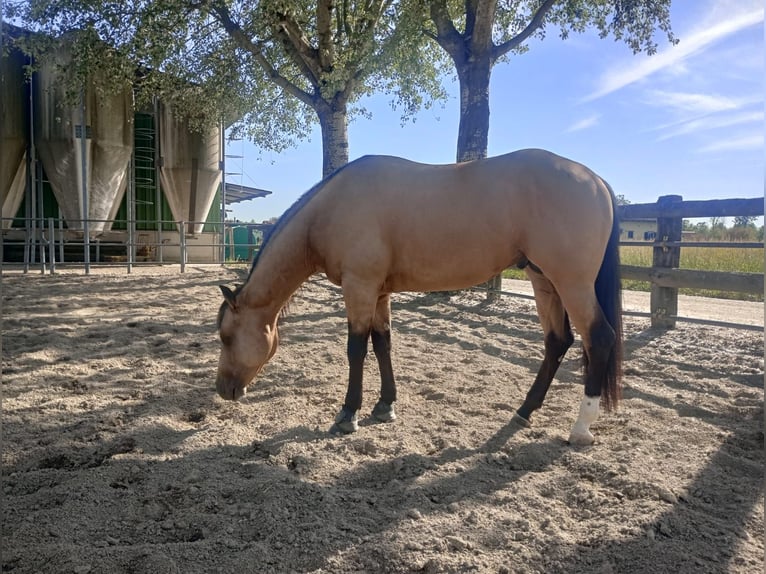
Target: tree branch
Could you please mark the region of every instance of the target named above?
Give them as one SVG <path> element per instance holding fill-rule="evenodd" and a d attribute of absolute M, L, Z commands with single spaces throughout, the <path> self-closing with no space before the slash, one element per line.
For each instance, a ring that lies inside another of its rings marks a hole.
<path fill-rule="evenodd" d="M 437 32 L 432 38 L 454 59 L 456 63 L 464 61 L 464 38 L 454 26 L 446 5 L 446 0 L 435 0 L 430 3 L 430 17 L 436 26 Z"/>
<path fill-rule="evenodd" d="M 321 62 L 321 54 L 310 45 L 299 25 L 292 17 L 282 13 L 277 13 L 278 22 L 275 27 L 275 34 L 283 41 L 287 53 L 312 85 L 318 86 L 323 66 Z"/>
<path fill-rule="evenodd" d="M 467 13 L 467 22 L 472 22 L 469 35 L 469 27 L 466 28 L 466 41 L 471 43 L 471 54 L 475 56 L 481 53 L 486 53 L 493 49 L 492 33 L 497 5 L 497 0 L 470 0 L 466 2 L 466 8 L 471 10 L 470 14 Z"/>
<path fill-rule="evenodd" d="M 315 105 L 315 97 L 301 89 L 279 73 L 264 56 L 261 44 L 255 42 L 245 34 L 240 26 L 234 22 L 228 9 L 225 5 L 215 3 L 210 6 L 211 11 L 232 39 L 244 50 L 251 54 L 261 68 L 274 83 L 299 100 L 313 109 Z"/>
<path fill-rule="evenodd" d="M 318 59 L 321 70 L 329 71 L 335 59 L 335 52 L 331 28 L 332 28 L 332 22 L 333 0 L 321 0 L 317 3 L 316 12 L 316 19 L 318 42 Z"/>
<path fill-rule="evenodd" d="M 355 27 L 354 36 L 349 38 L 349 49 L 351 56 L 344 65 L 344 70 L 348 78 L 339 96 L 347 101 L 363 77 L 370 72 L 365 62 L 376 46 L 375 33 L 382 15 L 390 4 L 390 0 L 370 0 L 367 5 L 365 18 Z M 380 48 L 380 53 L 386 53 L 385 48 Z"/>
<path fill-rule="evenodd" d="M 542 26 L 545 17 L 552 7 L 558 0 L 546 0 L 538 9 L 529 23 L 519 34 L 507 41 L 493 48 L 492 57 L 493 62 L 511 50 L 518 47 L 532 35 L 538 28 Z"/>

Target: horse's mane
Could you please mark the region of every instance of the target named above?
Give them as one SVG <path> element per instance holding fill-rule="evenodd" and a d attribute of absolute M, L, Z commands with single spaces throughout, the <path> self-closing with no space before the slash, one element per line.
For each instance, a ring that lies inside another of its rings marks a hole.
<path fill-rule="evenodd" d="M 249 281 L 255 269 L 262 254 L 269 244 L 272 239 L 278 235 L 301 209 L 307 205 L 312 198 L 333 178 L 350 164 L 346 164 L 332 172 L 299 197 L 279 218 L 275 224 L 264 235 L 263 240 L 260 248 L 254 257 L 248 274 L 244 283 L 236 286 L 233 292 L 237 297 L 244 287 Z M 220 328 L 221 323 L 225 309 L 229 306 L 225 300 L 219 309 L 217 317 L 217 327 Z M 288 313 L 290 301 L 288 301 L 282 309 L 279 316 L 283 317 Z"/>

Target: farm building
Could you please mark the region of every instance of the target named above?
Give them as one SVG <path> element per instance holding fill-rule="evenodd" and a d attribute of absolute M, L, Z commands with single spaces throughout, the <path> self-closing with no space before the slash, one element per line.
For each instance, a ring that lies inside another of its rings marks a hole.
<path fill-rule="evenodd" d="M 28 79 L 24 72 L 31 59 L 20 51 L 12 48 L 0 60 L 0 136 L 2 143 L 0 158 L 0 199 L 2 203 L 2 261 L 32 262 L 45 256 L 43 244 L 50 246 L 50 236 L 56 245 L 49 255 L 65 261 L 99 261 L 122 260 L 178 262 L 183 248 L 188 262 L 213 262 L 222 260 L 227 235 L 222 224 L 228 204 L 269 195 L 269 191 L 227 183 L 224 126 L 220 125 L 201 133 L 194 131 L 159 98 L 147 109 L 136 109 L 131 88 L 110 95 L 96 90 L 95 82 L 83 86 L 78 104 L 73 105 L 66 99 L 61 74 L 71 56 L 60 51 L 55 62 L 42 63 Z M 9 37 L 18 38 L 25 31 L 3 24 Z"/>
<path fill-rule="evenodd" d="M 656 219 L 632 219 L 620 221 L 620 241 L 644 241 L 649 242 L 654 241 L 657 235 L 657 224 Z"/>

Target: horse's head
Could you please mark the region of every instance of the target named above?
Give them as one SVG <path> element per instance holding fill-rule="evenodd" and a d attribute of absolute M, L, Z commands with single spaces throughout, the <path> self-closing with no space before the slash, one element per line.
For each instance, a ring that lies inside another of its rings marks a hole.
<path fill-rule="evenodd" d="M 233 292 L 226 287 L 220 286 L 225 299 L 218 314 L 218 328 L 222 345 L 215 388 L 223 399 L 236 400 L 245 394 L 248 385 L 273 355 L 276 351 L 278 344 L 277 322 L 275 317 L 270 318 L 263 308 L 247 306 L 237 301 L 243 297 L 239 292 Z"/>

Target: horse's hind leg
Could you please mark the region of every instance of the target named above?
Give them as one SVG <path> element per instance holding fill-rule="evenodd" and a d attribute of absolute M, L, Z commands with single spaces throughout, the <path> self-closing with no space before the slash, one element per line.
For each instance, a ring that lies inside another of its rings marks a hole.
<path fill-rule="evenodd" d="M 396 419 L 393 403 L 396 399 L 396 387 L 391 358 L 391 328 L 390 295 L 385 293 L 379 297 L 376 308 L 375 315 L 373 319 L 371 335 L 374 352 L 378 362 L 381 379 L 381 387 L 380 398 L 372 412 L 373 417 L 382 422 L 389 422 Z"/>
<path fill-rule="evenodd" d="M 562 292 L 562 297 L 572 319 L 573 324 L 582 337 L 585 367 L 584 396 L 581 403 L 577 420 L 570 433 L 569 443 L 582 445 L 594 443 L 594 439 L 589 427 L 598 418 L 602 390 L 607 383 L 611 355 L 615 346 L 616 336 L 615 332 L 606 319 L 591 286 L 583 286 L 578 289 L 567 290 L 566 294 Z"/>
<path fill-rule="evenodd" d="M 549 280 L 538 271 L 527 268 L 526 272 L 533 285 L 538 313 L 545 336 L 545 353 L 544 358 L 533 384 L 528 392 L 524 402 L 513 417 L 516 421 L 525 426 L 529 426 L 531 414 L 541 407 L 554 377 L 565 354 L 572 344 L 574 340 L 567 315 L 557 291 Z"/>

